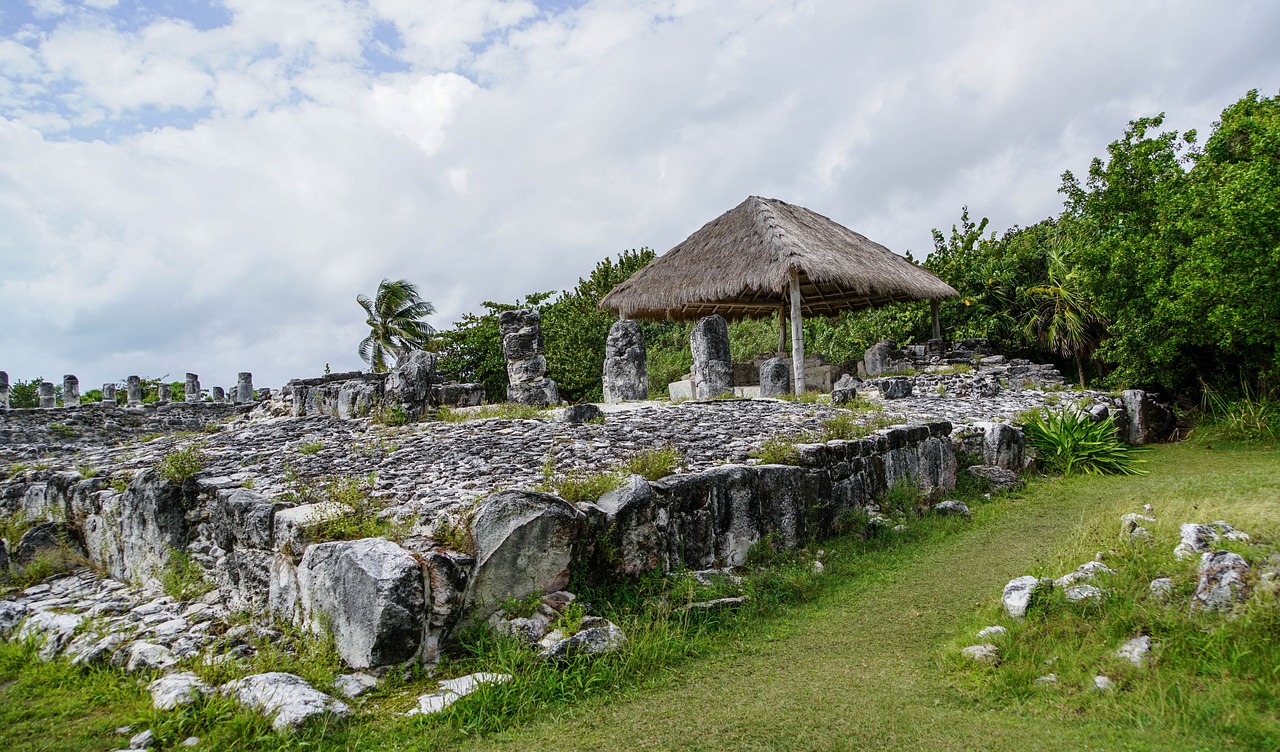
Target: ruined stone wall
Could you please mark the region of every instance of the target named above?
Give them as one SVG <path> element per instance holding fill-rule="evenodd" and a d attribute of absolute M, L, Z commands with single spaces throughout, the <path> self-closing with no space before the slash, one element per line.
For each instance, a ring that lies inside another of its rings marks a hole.
<path fill-rule="evenodd" d="M 207 425 L 249 410 L 253 406 L 203 402 L 194 403 L 168 402 L 124 407 L 111 403 L 92 403 L 60 408 L 13 409 L 0 412 L 0 462 L 19 462 L 72 454 L 87 447 L 111 445 L 153 434 L 168 434 L 186 431 L 200 431 Z"/>

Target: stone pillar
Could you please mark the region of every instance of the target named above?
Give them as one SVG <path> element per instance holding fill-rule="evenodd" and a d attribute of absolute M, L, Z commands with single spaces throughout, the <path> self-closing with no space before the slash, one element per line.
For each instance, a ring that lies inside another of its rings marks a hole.
<path fill-rule="evenodd" d="M 732 365 L 727 322 L 719 314 L 701 318 L 695 325 L 691 334 L 691 348 L 693 360 L 692 379 L 694 399 L 707 399 L 733 392 Z"/>
<path fill-rule="evenodd" d="M 225 402 L 225 396 L 224 389 L 219 386 L 214 386 L 212 389 L 212 400 L 216 403 L 221 403 Z"/>
<path fill-rule="evenodd" d="M 639 322 L 632 320 L 621 320 L 612 325 L 606 343 L 603 382 L 604 401 L 611 404 L 632 400 L 645 400 L 648 395 L 648 381 L 646 349 L 642 331 Z"/>
<path fill-rule="evenodd" d="M 191 373 L 186 373 L 185 377 L 184 392 L 185 402 L 190 403 L 195 403 L 200 401 L 201 388 L 199 382 L 198 375 Z"/>
<path fill-rule="evenodd" d="M 546 368 L 540 325 L 540 313 L 534 310 L 503 311 L 499 317 L 500 332 L 503 340 L 503 349 L 507 364 L 509 383 L 507 391 L 507 401 L 514 403 L 537 407 L 547 407 L 559 403 L 557 384 L 545 376 Z"/>
<path fill-rule="evenodd" d="M 63 403 L 64 407 L 78 406 L 80 403 L 80 397 L 79 382 L 77 377 L 73 375 L 68 374 L 63 376 Z"/>
<path fill-rule="evenodd" d="M 777 398 L 785 396 L 791 392 L 791 379 L 790 366 L 784 358 L 776 357 L 765 361 L 760 365 L 759 374 L 760 396 Z"/>
<path fill-rule="evenodd" d="M 142 389 L 140 377 L 136 375 L 131 375 L 126 379 L 127 405 L 137 405 L 141 404 L 142 396 Z"/>
<path fill-rule="evenodd" d="M 253 397 L 252 373 L 248 372 L 240 372 L 237 377 L 237 383 L 234 400 L 237 403 L 248 403 L 252 401 Z"/>
<path fill-rule="evenodd" d="M 171 401 L 172 397 L 172 384 L 165 382 L 160 382 L 157 386 L 157 397 L 158 403 L 167 403 Z"/>
<path fill-rule="evenodd" d="M 39 399 L 39 407 L 45 409 L 56 407 L 55 385 L 52 382 L 42 381 L 39 385 L 38 389 Z"/>
<path fill-rule="evenodd" d="M 7 372 L 0 370 L 0 410 L 9 410 L 9 380 Z"/>
<path fill-rule="evenodd" d="M 102 403 L 115 404 L 116 400 L 117 387 L 115 383 L 107 383 L 102 386 Z"/>
<path fill-rule="evenodd" d="M 271 389 L 263 387 L 263 388 L 258 389 L 258 397 L 260 401 L 270 401 L 272 397 L 272 393 Z"/>

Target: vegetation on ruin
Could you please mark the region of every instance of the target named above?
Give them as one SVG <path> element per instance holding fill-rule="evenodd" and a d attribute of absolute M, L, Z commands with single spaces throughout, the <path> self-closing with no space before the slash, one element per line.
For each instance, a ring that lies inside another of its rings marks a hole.
<path fill-rule="evenodd" d="M 120 745 L 115 727 L 152 728 L 166 749 L 195 734 L 207 748 L 423 749 L 562 748 L 567 738 L 581 748 L 687 747 L 692 739 L 706 748 L 776 746 L 780 739 L 810 747 L 1043 749 L 1116 748 L 1264 748 L 1276 735 L 1274 650 L 1221 650 L 1221 635 L 1183 633 L 1196 658 L 1159 662 L 1126 678 L 1121 691 L 1104 695 L 1062 686 L 1021 688 L 1027 669 L 960 670 L 952 658 L 959 642 L 995 617 L 1001 586 L 1015 575 L 1065 573 L 1100 549 L 1113 548 L 1118 516 L 1150 502 L 1162 524 L 1153 530 L 1167 549 L 1181 519 L 1226 519 L 1244 529 L 1274 537 L 1280 455 L 1257 446 L 1221 445 L 1214 440 L 1159 447 L 1151 456 L 1151 476 L 1081 476 L 1033 481 L 1026 491 L 1011 497 L 962 496 L 974 511 L 973 521 L 932 516 L 908 521 L 909 531 L 847 535 L 823 542 L 825 574 L 813 572 L 814 546 L 756 570 L 742 570 L 747 601 L 737 609 L 701 614 L 678 610 L 689 603 L 733 594 L 726 583 L 703 589 L 680 572 L 577 593 L 582 600 L 627 631 L 629 643 L 618 653 L 550 665 L 513 641 L 484 630 L 469 631 L 435 676 L 394 671 L 364 699 L 351 703 L 357 715 L 345 724 L 318 724 L 291 738 L 273 733 L 267 720 L 218 697 L 176 712 L 153 711 L 142 680 L 113 668 L 86 668 L 34 660 L 34 645 L 0 644 L 0 744 L 34 749 L 55 739 L 63 749 L 102 749 Z M 220 682 L 251 671 L 292 670 L 324 690 L 342 669 L 323 639 L 283 625 L 254 644 L 266 648 L 249 665 L 193 666 L 208 681 Z M 513 673 L 515 681 L 485 688 L 437 716 L 411 719 L 398 716 L 440 678 L 480 670 Z M 1070 660 L 1101 661 L 1088 636 L 1072 638 L 1052 669 L 1064 678 Z M 1227 624 L 1234 640 L 1260 624 Z M 916 498 L 904 487 L 901 507 Z"/>
<path fill-rule="evenodd" d="M 1146 471 L 1137 466 L 1145 461 L 1138 456 L 1147 450 L 1127 446 L 1120 438 L 1114 422 L 1110 420 L 1093 420 L 1087 413 L 1073 409 L 1052 410 L 1046 408 L 1028 413 L 1022 425 L 1028 446 L 1034 450 L 1037 462 L 1043 470 L 1054 475 L 1093 474 L 1142 474 Z"/>
<path fill-rule="evenodd" d="M 355 540 L 372 537 L 397 538 L 403 531 L 404 526 L 381 514 L 386 503 L 373 495 L 378 475 L 374 472 L 359 476 L 328 476 L 311 481 L 304 480 L 290 467 L 286 467 L 284 477 L 289 489 L 280 499 L 298 504 L 332 503 L 342 505 L 348 511 L 316 522 L 306 527 L 308 535 L 315 541 Z"/>
<path fill-rule="evenodd" d="M 168 559 L 158 578 L 165 593 L 176 600 L 181 601 L 193 600 L 213 589 L 214 584 L 206 578 L 204 568 L 192 558 L 191 554 L 185 550 L 174 550 L 169 552 Z"/>
<path fill-rule="evenodd" d="M 195 476 L 205 465 L 206 458 L 199 443 L 193 443 L 186 446 L 172 450 L 166 453 L 157 464 L 156 468 L 165 479 L 175 482 L 182 482 Z"/>
<path fill-rule="evenodd" d="M 663 447 L 635 452 L 625 459 L 620 468 L 622 472 L 628 475 L 639 475 L 650 481 L 655 481 L 672 474 L 677 471 L 682 460 L 680 453 L 674 446 Z"/>
<path fill-rule="evenodd" d="M 435 419 L 443 422 L 456 423 L 488 419 L 521 420 L 545 419 L 550 415 L 548 410 L 512 403 L 500 402 L 496 404 L 486 405 L 470 408 L 454 408 L 442 407 L 437 410 Z"/>

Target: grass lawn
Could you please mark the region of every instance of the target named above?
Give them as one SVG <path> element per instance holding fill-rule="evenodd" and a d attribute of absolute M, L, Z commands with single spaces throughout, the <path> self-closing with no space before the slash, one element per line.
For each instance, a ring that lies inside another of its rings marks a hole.
<path fill-rule="evenodd" d="M 1221 681 L 1229 699 L 1249 696 L 1228 677 L 1174 685 L 1176 697 L 1148 689 L 1110 693 L 1021 694 L 996 691 L 986 675 L 959 666 L 954 654 L 976 627 L 996 622 L 1000 589 L 1011 578 L 1028 573 L 1062 575 L 1093 556 L 1101 541 L 1117 541 L 1119 515 L 1153 504 L 1157 539 L 1172 548 L 1178 522 L 1226 519 L 1240 529 L 1272 537 L 1280 527 L 1280 453 L 1258 447 L 1222 448 L 1187 442 L 1148 453 L 1149 476 L 1056 479 L 1037 482 L 1024 496 L 975 505 L 972 521 L 939 520 L 915 523 L 918 532 L 877 549 L 842 541 L 830 544 L 822 584 L 813 600 L 654 659 L 631 680 L 573 689 L 574 702 L 542 703 L 513 714 L 529 720 L 481 734 L 458 717 L 483 715 L 486 701 L 518 701 L 522 676 L 502 688 L 467 699 L 436 721 L 395 718 L 427 684 L 380 690 L 347 725 L 280 739 L 264 723 L 217 703 L 182 714 L 153 714 L 136 679 L 105 670 L 89 674 L 60 665 L 36 664 L 11 647 L 0 648 L 0 744 L 11 749 L 109 749 L 123 745 L 114 726 L 154 727 L 168 744 L 192 733 L 205 739 L 198 749 L 807 749 L 1280 749 L 1278 715 L 1206 705 Z"/>

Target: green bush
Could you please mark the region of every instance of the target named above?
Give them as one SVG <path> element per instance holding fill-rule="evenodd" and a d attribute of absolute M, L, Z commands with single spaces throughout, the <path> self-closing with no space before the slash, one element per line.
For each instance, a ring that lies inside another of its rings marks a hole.
<path fill-rule="evenodd" d="M 749 453 L 750 457 L 757 459 L 763 464 L 798 465 L 800 462 L 799 451 L 796 445 L 804 437 L 790 436 L 772 436 L 765 440 L 760 448 Z"/>
<path fill-rule="evenodd" d="M 1133 455 L 1138 451 L 1127 446 L 1120 440 L 1114 424 L 1109 420 L 1095 421 L 1081 411 L 1070 409 L 1053 412 L 1047 409 L 1030 415 L 1022 426 L 1029 445 L 1035 450 L 1037 459 L 1047 472 L 1069 476 L 1077 473 L 1092 474 L 1115 474 L 1128 475 L 1146 473 L 1134 465 L 1144 462 Z"/>
<path fill-rule="evenodd" d="M 1251 442 L 1280 441 L 1280 403 L 1250 389 L 1246 383 L 1239 398 L 1232 400 L 1226 398 L 1219 392 L 1206 385 L 1203 389 L 1202 400 L 1204 412 L 1211 418 L 1210 432 L 1224 440 Z"/>
<path fill-rule="evenodd" d="M 675 472 L 681 460 L 680 453 L 673 447 L 664 447 L 657 449 L 640 451 L 630 456 L 622 465 L 621 470 L 630 475 L 639 475 L 651 481 L 658 480 Z"/>
<path fill-rule="evenodd" d="M 181 482 L 195 476 L 204 466 L 206 462 L 206 458 L 198 444 L 193 444 L 181 449 L 176 449 L 165 454 L 157 465 L 158 470 L 162 476 L 171 481 Z"/>

